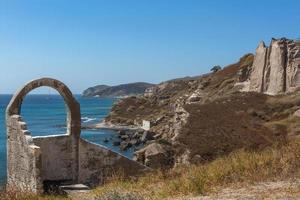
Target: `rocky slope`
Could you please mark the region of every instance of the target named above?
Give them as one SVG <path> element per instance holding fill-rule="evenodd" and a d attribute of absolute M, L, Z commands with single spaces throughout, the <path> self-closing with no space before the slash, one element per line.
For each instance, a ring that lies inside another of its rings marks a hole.
<path fill-rule="evenodd" d="M 291 40 L 282 39 L 273 41 L 271 46 L 272 52 L 269 54 L 262 43 L 257 50 L 256 55 L 248 54 L 244 56 L 236 63 L 226 67 L 222 70 L 215 73 L 164 82 L 148 89 L 144 96 L 127 98 L 122 100 L 112 108 L 112 111 L 105 121 L 112 124 L 141 125 L 142 120 L 148 120 L 152 122 L 151 130 L 154 139 L 147 142 L 145 148 L 137 151 L 135 159 L 151 167 L 161 166 L 154 163 L 162 163 L 166 167 L 171 167 L 178 164 L 203 163 L 228 154 L 239 149 L 258 150 L 274 145 L 280 145 L 292 138 L 297 138 L 300 132 L 298 127 L 299 118 L 293 114 L 300 108 L 300 97 L 297 87 L 298 51 L 288 49 L 297 49 L 298 45 Z M 263 93 L 274 94 L 282 93 L 288 91 L 294 92 L 284 95 L 270 96 Z M 286 52 L 290 52 L 277 56 L 279 52 Z M 258 63 L 271 63 L 265 66 Z M 266 75 L 264 79 L 258 75 Z M 265 54 L 267 62 L 263 61 L 264 57 Z M 258 66 L 262 67 L 259 73 Z M 284 59 L 286 62 L 279 61 Z"/>
<path fill-rule="evenodd" d="M 100 85 L 93 87 L 91 87 L 87 89 L 83 92 L 82 96 L 87 97 L 92 97 L 96 96 L 101 97 L 113 97 L 132 96 L 142 94 L 144 93 L 147 88 L 154 86 L 153 84 L 141 82 L 137 82 L 135 83 L 123 84 L 115 86 Z"/>

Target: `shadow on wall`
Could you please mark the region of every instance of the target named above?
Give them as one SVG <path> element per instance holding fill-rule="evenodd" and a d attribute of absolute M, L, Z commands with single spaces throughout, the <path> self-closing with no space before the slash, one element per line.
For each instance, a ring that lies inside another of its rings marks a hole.
<path fill-rule="evenodd" d="M 66 85 L 57 80 L 49 78 L 41 78 L 28 83 L 15 94 L 9 104 L 6 111 L 7 139 L 7 189 L 13 188 L 22 191 L 43 192 L 43 184 L 50 181 L 57 182 L 61 184 L 71 184 L 82 183 L 92 187 L 103 183 L 105 178 L 118 171 L 122 171 L 127 176 L 133 176 L 141 173 L 148 169 L 148 168 L 138 163 L 110 150 L 103 146 L 92 143 L 80 138 L 81 128 L 81 119 L 80 106 Z M 67 133 L 64 135 L 56 135 L 32 137 L 30 132 L 27 130 L 27 126 L 20 115 L 21 107 L 24 98 L 30 91 L 43 86 L 50 87 L 58 91 L 63 98 L 67 106 Z"/>

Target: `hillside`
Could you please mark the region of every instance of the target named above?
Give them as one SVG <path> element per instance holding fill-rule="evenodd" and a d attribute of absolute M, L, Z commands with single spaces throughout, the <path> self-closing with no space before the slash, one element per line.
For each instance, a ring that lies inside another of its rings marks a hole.
<path fill-rule="evenodd" d="M 155 85 L 153 84 L 141 82 L 137 82 L 135 83 L 123 84 L 115 86 L 100 85 L 88 88 L 83 92 L 82 96 L 87 97 L 92 97 L 96 96 L 101 97 L 113 97 L 132 96 L 142 94 L 144 93 L 146 89 L 151 87 Z"/>
<path fill-rule="evenodd" d="M 297 125 L 300 121 L 294 114 L 300 107 L 300 97 L 299 90 L 295 89 L 289 93 L 273 96 L 257 92 L 245 92 L 245 86 L 253 77 L 253 63 L 259 55 L 246 54 L 237 63 L 227 66 L 223 70 L 201 76 L 178 79 L 164 82 L 152 88 L 143 97 L 132 97 L 124 99 L 114 106 L 109 116 L 105 119 L 106 123 L 141 126 L 143 120 L 148 120 L 152 122 L 151 131 L 154 139 L 146 144 L 145 148 L 137 151 L 135 159 L 149 166 L 171 167 L 183 164 L 200 163 L 205 163 L 227 155 L 240 149 L 260 151 L 268 147 L 276 145 L 280 146 L 292 139 L 297 137 L 299 133 Z M 275 66 L 270 63 L 268 67 L 272 70 Z M 273 77 L 268 75 L 270 80 L 274 81 Z M 153 163 L 163 163 L 157 166 Z M 283 54 L 282 59 L 288 54 Z"/>

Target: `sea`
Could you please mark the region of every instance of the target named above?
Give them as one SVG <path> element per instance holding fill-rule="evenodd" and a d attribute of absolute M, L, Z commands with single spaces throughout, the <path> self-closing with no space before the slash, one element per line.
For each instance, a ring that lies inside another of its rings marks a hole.
<path fill-rule="evenodd" d="M 54 95 L 28 94 L 24 100 L 21 109 L 21 114 L 23 119 L 27 124 L 28 130 L 31 132 L 32 136 L 40 136 L 49 135 L 66 134 L 66 108 L 63 99 L 60 95 Z M 99 122 L 108 115 L 112 106 L 119 99 L 115 98 L 84 98 L 79 95 L 74 95 L 80 104 L 81 108 L 82 125 L 87 125 Z M 100 130 L 81 130 L 81 137 L 90 141 L 104 146 L 129 158 L 132 158 L 134 149 L 132 148 L 125 151 L 121 151 L 119 147 L 112 145 L 113 141 L 118 141 L 118 136 L 115 131 L 102 129 Z M 6 138 L 5 115 L 5 110 L 12 96 L 13 95 L 0 95 L 0 186 L 4 185 L 6 181 Z"/>

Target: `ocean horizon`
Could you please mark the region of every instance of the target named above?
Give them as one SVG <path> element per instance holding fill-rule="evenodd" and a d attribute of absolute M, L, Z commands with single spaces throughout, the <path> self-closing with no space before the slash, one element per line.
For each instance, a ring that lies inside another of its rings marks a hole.
<path fill-rule="evenodd" d="M 28 130 L 31 132 L 32 136 L 40 136 L 64 134 L 66 133 L 66 118 L 67 114 L 65 105 L 62 97 L 58 94 L 30 94 L 26 96 L 22 105 L 21 112 L 23 119 L 27 124 Z M 77 94 L 78 95 L 74 95 L 80 104 L 81 108 L 81 115 L 82 125 L 87 125 L 99 122 L 108 115 L 112 106 L 118 99 L 116 98 L 84 98 Z M 81 137 L 95 143 L 105 146 L 110 149 L 131 159 L 133 155 L 133 148 L 129 149 L 126 151 L 121 151 L 119 147 L 113 146 L 113 141 L 118 140 L 118 136 L 114 130 L 91 130 L 83 129 L 81 132 Z M 6 181 L 6 136 L 5 113 L 6 108 L 13 94 L 0 94 L 0 157 L 1 155 L 0 164 L 0 185 L 4 185 Z"/>

